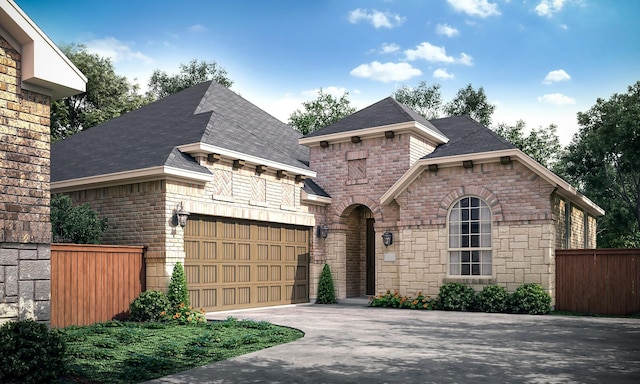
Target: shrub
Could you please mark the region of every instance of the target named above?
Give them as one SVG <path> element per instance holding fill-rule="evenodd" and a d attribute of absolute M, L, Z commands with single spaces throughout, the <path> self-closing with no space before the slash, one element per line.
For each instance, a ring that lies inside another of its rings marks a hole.
<path fill-rule="evenodd" d="M 440 287 L 437 305 L 438 309 L 457 311 L 467 311 L 475 309 L 475 291 L 470 287 L 460 283 L 445 283 Z"/>
<path fill-rule="evenodd" d="M 182 324 L 188 324 L 205 323 L 206 319 L 203 310 L 197 311 L 192 308 L 182 303 L 172 311 L 173 315 L 167 318 L 170 322 Z"/>
<path fill-rule="evenodd" d="M 178 308 L 181 304 L 185 304 L 183 305 L 189 308 L 190 302 L 186 278 L 182 264 L 179 262 L 177 262 L 174 267 L 168 288 L 167 296 L 169 301 L 173 308 Z"/>
<path fill-rule="evenodd" d="M 509 304 L 509 294 L 505 287 L 494 285 L 486 285 L 476 296 L 476 300 L 477 306 L 480 311 L 494 313 L 506 312 Z"/>
<path fill-rule="evenodd" d="M 524 284 L 517 288 L 510 298 L 510 310 L 515 313 L 540 314 L 548 314 L 551 310 L 551 296 L 539 285 L 530 283 L 528 284 Z"/>
<path fill-rule="evenodd" d="M 433 301 L 429 297 L 422 294 L 422 292 L 418 292 L 415 298 L 407 298 L 404 302 L 403 307 L 413 309 L 434 309 Z"/>
<path fill-rule="evenodd" d="M 66 367 L 64 361 L 66 346 L 60 335 L 57 331 L 50 331 L 46 325 L 29 320 L 5 322 L 0 328 L 0 383 L 49 383 L 66 373 Z"/>
<path fill-rule="evenodd" d="M 54 242 L 62 242 L 82 244 L 96 244 L 100 242 L 102 234 L 107 229 L 107 218 L 100 219 L 97 213 L 91 209 L 88 203 L 81 205 L 74 206 L 71 198 L 66 195 L 56 195 L 51 199 L 50 214 L 52 229 L 52 237 Z"/>
<path fill-rule="evenodd" d="M 318 287 L 318 296 L 316 302 L 318 304 L 333 304 L 337 302 L 335 295 L 334 285 L 329 265 L 325 264 L 322 271 Z"/>
<path fill-rule="evenodd" d="M 171 306 L 166 294 L 161 291 L 144 291 L 131 303 L 129 308 L 130 312 L 129 320 L 142 322 L 151 321 L 159 321 L 165 318 L 166 314 L 170 311 Z"/>
<path fill-rule="evenodd" d="M 391 292 L 391 290 L 387 290 L 386 293 L 377 295 L 370 299 L 369 306 L 374 307 L 408 308 L 409 309 L 434 309 L 434 303 L 429 296 L 425 296 L 419 291 L 416 297 L 404 296 L 399 295 L 398 291 Z"/>

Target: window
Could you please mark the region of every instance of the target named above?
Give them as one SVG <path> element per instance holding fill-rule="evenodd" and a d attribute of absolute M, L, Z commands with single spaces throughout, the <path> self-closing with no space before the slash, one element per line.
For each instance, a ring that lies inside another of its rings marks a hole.
<path fill-rule="evenodd" d="M 455 203 L 449 214 L 448 226 L 449 240 L 449 276 L 492 276 L 491 226 L 491 212 L 487 204 L 482 200 L 476 197 L 464 197 Z"/>

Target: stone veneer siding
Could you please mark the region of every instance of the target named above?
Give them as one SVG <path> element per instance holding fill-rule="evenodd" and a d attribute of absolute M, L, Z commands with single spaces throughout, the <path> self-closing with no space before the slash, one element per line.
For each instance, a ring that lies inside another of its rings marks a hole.
<path fill-rule="evenodd" d="M 51 230 L 49 214 L 50 136 L 50 97 L 22 89 L 20 81 L 21 55 L 4 38 L 0 37 L 0 172 L 2 176 L 0 184 L 0 322 L 31 317 L 46 323 L 50 320 L 50 252 Z"/>

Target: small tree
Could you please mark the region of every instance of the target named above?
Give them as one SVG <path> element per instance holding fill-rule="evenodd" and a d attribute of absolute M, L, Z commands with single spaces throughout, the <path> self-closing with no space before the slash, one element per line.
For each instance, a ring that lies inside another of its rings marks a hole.
<path fill-rule="evenodd" d="M 54 242 L 61 242 L 81 244 L 96 244 L 100 242 L 102 234 L 107 228 L 107 218 L 99 218 L 97 213 L 91 209 L 88 203 L 82 205 L 74 206 L 71 198 L 66 195 L 56 195 L 51 200 L 51 209 L 50 214 L 52 229 L 52 238 Z"/>
<path fill-rule="evenodd" d="M 322 271 L 318 287 L 318 296 L 316 302 L 318 304 L 333 304 L 337 302 L 334 289 L 333 281 L 329 265 L 325 264 Z"/>
<path fill-rule="evenodd" d="M 174 267 L 169 285 L 168 290 L 167 296 L 170 302 L 173 307 L 177 307 L 183 304 L 187 307 L 190 305 L 190 301 L 189 297 L 187 284 L 185 275 L 183 267 L 181 263 L 177 262 Z"/>

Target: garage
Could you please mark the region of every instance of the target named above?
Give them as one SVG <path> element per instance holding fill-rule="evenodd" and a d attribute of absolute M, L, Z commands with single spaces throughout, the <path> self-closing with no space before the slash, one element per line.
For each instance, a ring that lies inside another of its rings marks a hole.
<path fill-rule="evenodd" d="M 272 223 L 239 220 L 226 218 L 202 216 L 193 216 L 187 223 L 184 236 L 186 256 L 184 266 L 192 307 L 210 312 L 216 311 L 300 303 L 309 302 L 309 241 L 310 229 L 306 227 Z"/>

